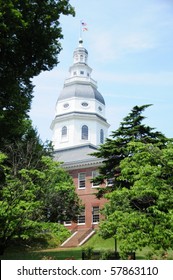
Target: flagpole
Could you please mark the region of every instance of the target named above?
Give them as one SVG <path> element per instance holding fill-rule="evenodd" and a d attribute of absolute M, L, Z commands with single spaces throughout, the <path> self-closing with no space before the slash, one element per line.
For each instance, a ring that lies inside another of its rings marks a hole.
<path fill-rule="evenodd" d="M 80 20 L 80 29 L 79 36 L 81 40 L 82 38 L 82 20 Z"/>
<path fill-rule="evenodd" d="M 80 20 L 80 39 L 83 43 L 82 33 L 84 33 L 82 32 L 88 30 L 86 22 L 85 22 L 82 20 Z"/>

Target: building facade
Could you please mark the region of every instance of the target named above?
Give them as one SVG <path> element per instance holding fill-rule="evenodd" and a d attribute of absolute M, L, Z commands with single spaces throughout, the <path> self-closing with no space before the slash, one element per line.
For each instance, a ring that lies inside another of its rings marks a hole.
<path fill-rule="evenodd" d="M 54 148 L 55 160 L 63 162 L 63 167 L 69 172 L 73 179 L 78 196 L 82 200 L 83 208 L 81 215 L 79 215 L 77 224 L 66 221 L 65 224 L 69 229 L 88 229 L 97 227 L 100 219 L 100 210 L 103 206 L 106 200 L 102 199 L 98 200 L 95 195 L 98 186 L 94 185 L 91 181 L 98 173 L 98 168 L 102 163 L 102 159 L 95 158 L 91 154 L 96 151 L 99 145 L 104 143 L 105 138 L 107 137 L 109 125 L 105 116 L 105 102 L 103 97 L 97 88 L 97 83 L 91 76 L 92 69 L 88 65 L 88 52 L 83 46 L 83 42 L 80 38 L 78 46 L 74 51 L 73 56 L 73 63 L 69 70 L 69 77 L 65 80 L 63 89 L 59 95 L 56 105 L 55 112 L 55 117 L 52 122 L 51 127 L 53 134 L 52 140 Z"/>

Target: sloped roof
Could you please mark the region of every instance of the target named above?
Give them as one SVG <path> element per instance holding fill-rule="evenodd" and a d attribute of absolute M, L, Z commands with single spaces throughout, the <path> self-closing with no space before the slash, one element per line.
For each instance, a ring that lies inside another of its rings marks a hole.
<path fill-rule="evenodd" d="M 58 161 L 63 163 L 63 167 L 67 169 L 69 169 L 81 166 L 92 165 L 100 165 L 102 161 L 102 160 L 90 155 L 92 153 L 96 151 L 98 149 L 94 146 L 89 144 L 87 145 L 79 146 L 57 150 L 54 153 L 54 160 Z"/>
<path fill-rule="evenodd" d="M 71 84 L 65 85 L 59 96 L 58 101 L 63 100 L 74 97 L 84 98 L 88 98 L 95 99 L 101 103 L 105 105 L 105 102 L 103 97 L 100 93 L 95 87 L 88 83 L 84 84 L 85 83 L 74 83 L 76 84 Z"/>

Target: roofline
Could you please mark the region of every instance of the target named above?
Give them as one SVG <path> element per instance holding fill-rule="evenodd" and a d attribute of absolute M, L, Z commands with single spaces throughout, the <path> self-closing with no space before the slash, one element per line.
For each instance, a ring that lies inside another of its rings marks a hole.
<path fill-rule="evenodd" d="M 98 167 L 99 166 L 102 164 L 103 159 L 96 158 L 94 155 L 93 158 L 91 158 L 83 160 L 76 160 L 68 162 L 62 162 L 62 167 L 66 169 L 66 170 L 70 170 L 77 169 L 80 167 L 88 167 L 88 168 L 92 166 Z M 97 151 L 98 147 L 94 145 L 90 144 L 85 144 L 83 145 L 77 145 L 72 147 L 66 148 L 58 149 L 54 151 L 54 154 L 65 151 L 78 149 L 79 147 L 80 149 L 83 148 L 88 147 L 94 150 L 95 151 Z"/>
<path fill-rule="evenodd" d="M 71 150 L 81 148 L 79 149 L 83 148 L 88 147 L 92 149 L 96 150 L 99 148 L 97 146 L 90 143 L 86 144 L 85 142 L 85 144 L 68 147 L 54 150 L 54 153 L 59 152 L 61 152 Z"/>
<path fill-rule="evenodd" d="M 96 161 L 96 157 L 93 161 L 91 160 L 85 160 L 77 161 L 62 163 L 62 167 L 67 170 L 73 170 L 85 167 L 98 167 L 102 164 L 103 160 L 104 159 L 97 159 Z"/>
<path fill-rule="evenodd" d="M 69 112 L 62 114 L 56 115 L 55 118 L 56 119 L 60 117 L 74 114 L 82 115 L 86 115 L 95 116 L 102 120 L 103 121 L 108 124 L 106 120 L 107 119 L 103 117 L 96 113 L 88 112 L 74 111 L 70 112 Z"/>

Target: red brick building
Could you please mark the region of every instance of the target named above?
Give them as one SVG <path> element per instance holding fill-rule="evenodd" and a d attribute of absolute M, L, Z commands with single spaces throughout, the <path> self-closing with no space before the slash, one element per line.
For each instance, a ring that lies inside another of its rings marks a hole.
<path fill-rule="evenodd" d="M 76 224 L 66 220 L 65 225 L 70 229 L 89 229 L 97 227 L 100 220 L 100 210 L 103 206 L 105 202 L 105 199 L 97 199 L 96 194 L 98 186 L 94 185 L 91 181 L 98 173 L 98 168 L 101 164 L 103 160 L 101 160 L 89 155 L 89 154 L 97 150 L 93 145 L 85 145 L 82 146 L 71 148 L 55 152 L 55 159 L 61 162 L 64 158 L 64 167 L 69 173 L 72 177 L 75 185 L 77 194 L 83 203 L 84 208 L 81 214 L 78 218 L 78 223 Z M 68 159 L 65 158 L 68 157 Z"/>
<path fill-rule="evenodd" d="M 73 64 L 69 69 L 69 76 L 65 81 L 64 86 L 58 98 L 56 105 L 56 114 L 51 126 L 53 133 L 53 142 L 55 153 L 55 160 L 62 162 L 64 167 L 72 176 L 76 187 L 76 191 L 83 203 L 84 207 L 82 212 L 78 219 L 77 225 L 66 220 L 65 225 L 70 229 L 91 229 L 96 228 L 101 218 L 99 211 L 105 202 L 104 199 L 98 200 L 95 195 L 98 186 L 96 186 L 91 183 L 91 179 L 98 174 L 98 167 L 102 164 L 102 160 L 91 156 L 91 153 L 97 150 L 98 146 L 104 143 L 104 141 L 107 136 L 109 125 L 105 117 L 105 102 L 103 97 L 97 89 L 97 82 L 91 78 L 92 69 L 87 65 L 88 56 L 88 52 L 83 46 L 83 42 L 80 38 L 78 47 L 75 50 L 73 56 Z"/>

